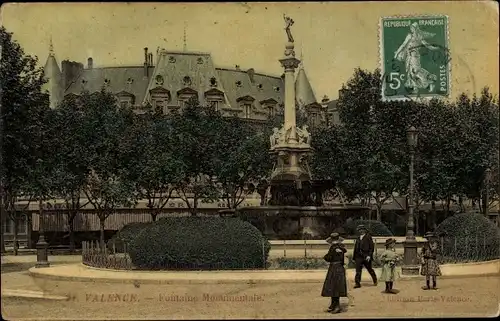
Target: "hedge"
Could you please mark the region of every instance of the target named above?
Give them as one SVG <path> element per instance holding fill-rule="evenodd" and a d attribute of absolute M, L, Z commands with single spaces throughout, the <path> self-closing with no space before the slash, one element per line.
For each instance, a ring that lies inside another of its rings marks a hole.
<path fill-rule="evenodd" d="M 141 231 L 152 223 L 150 222 L 135 222 L 123 226 L 107 243 L 108 250 L 115 251 L 118 253 L 125 253 L 127 247 L 128 248 L 135 237 L 137 237 Z"/>
<path fill-rule="evenodd" d="M 270 249 L 270 244 L 255 226 L 238 218 L 190 217 L 177 217 L 175 218 L 164 218 L 148 226 L 140 232 L 130 245 L 128 252 L 134 266 L 139 269 L 199 270 L 226 269 L 241 269 L 264 268 Z"/>
<path fill-rule="evenodd" d="M 393 236 L 393 234 L 386 225 L 376 220 L 353 220 L 344 224 L 343 228 L 348 235 L 358 235 L 357 228 L 358 225 L 364 225 L 372 236 Z"/>
<path fill-rule="evenodd" d="M 440 243 L 442 259 L 449 262 L 485 261 L 500 258 L 500 229 L 487 218 L 481 214 L 475 213 L 461 213 L 448 218 L 437 226 L 435 233 L 440 236 Z"/>

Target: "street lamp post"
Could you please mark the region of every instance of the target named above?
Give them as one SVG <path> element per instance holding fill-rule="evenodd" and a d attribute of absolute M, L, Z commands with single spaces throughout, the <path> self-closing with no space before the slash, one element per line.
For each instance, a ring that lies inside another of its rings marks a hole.
<path fill-rule="evenodd" d="M 38 268 L 49 267 L 50 263 L 48 261 L 48 244 L 45 239 L 44 230 L 43 207 L 43 203 L 40 197 L 39 204 L 39 236 L 38 241 L 36 245 L 37 251 L 37 261 L 35 267 Z"/>
<path fill-rule="evenodd" d="M 417 242 L 415 237 L 414 228 L 414 165 L 415 149 L 417 145 L 418 133 L 417 129 L 411 125 L 407 132 L 408 143 L 410 151 L 410 160 L 409 169 L 410 179 L 408 212 L 407 229 L 406 238 L 404 242 L 404 257 L 402 270 L 403 274 L 412 275 L 416 275 L 419 271 L 419 267 L 417 264 Z"/>

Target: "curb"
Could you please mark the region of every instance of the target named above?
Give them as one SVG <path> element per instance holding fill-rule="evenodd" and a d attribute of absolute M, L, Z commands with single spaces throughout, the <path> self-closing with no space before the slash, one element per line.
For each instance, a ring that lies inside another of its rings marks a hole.
<path fill-rule="evenodd" d="M 103 275 L 95 275 L 77 276 L 79 271 L 76 270 L 73 275 L 57 275 L 54 271 L 47 273 L 44 268 L 33 268 L 29 269 L 29 275 L 36 281 L 77 282 L 107 283 L 120 284 L 132 284 L 136 285 L 141 284 L 167 285 L 178 284 L 182 285 L 203 284 L 267 284 L 290 283 L 323 283 L 327 270 L 285 270 L 243 271 L 185 272 L 167 272 L 131 271 L 119 271 L 88 268 L 82 264 L 74 265 L 75 266 L 97 272 L 102 272 L 115 273 L 116 277 L 110 277 Z M 500 273 L 495 272 L 491 273 L 450 275 L 445 275 L 438 278 L 463 278 L 500 276 Z M 425 278 L 419 275 L 401 275 L 398 280 L 401 281 L 407 281 L 424 280 Z M 362 275 L 362 282 L 367 282 L 371 283 L 371 279 L 366 271 Z M 354 278 L 354 270 L 347 270 L 346 276 L 349 280 Z M 209 278 L 199 273 L 213 276 Z M 245 275 L 238 279 L 238 274 Z"/>
<path fill-rule="evenodd" d="M 2 297 L 25 298 L 50 300 L 65 301 L 69 300 L 68 299 L 68 297 L 49 294 L 41 291 L 20 290 L 10 289 L 2 289 L 1 294 Z"/>

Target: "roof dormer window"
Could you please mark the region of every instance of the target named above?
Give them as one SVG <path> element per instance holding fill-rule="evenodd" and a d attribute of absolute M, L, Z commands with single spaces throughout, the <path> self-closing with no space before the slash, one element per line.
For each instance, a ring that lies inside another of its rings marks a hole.
<path fill-rule="evenodd" d="M 128 78 L 127 80 L 127 84 L 132 84 L 133 83 L 133 79 L 132 78 Z"/>
<path fill-rule="evenodd" d="M 203 64 L 203 60 L 202 57 L 200 57 L 197 59 L 197 63 L 199 64 Z"/>
<path fill-rule="evenodd" d="M 212 87 L 216 87 L 217 85 L 217 81 L 215 77 L 211 77 L 210 80 L 210 84 Z"/>
<path fill-rule="evenodd" d="M 109 86 L 110 84 L 110 79 L 106 78 L 104 81 L 105 85 Z"/>
<path fill-rule="evenodd" d="M 263 89 L 263 85 L 262 84 L 258 84 L 257 87 L 260 91 L 261 90 Z"/>
<path fill-rule="evenodd" d="M 280 92 L 280 87 L 274 87 L 274 89 L 276 92 Z"/>
<path fill-rule="evenodd" d="M 189 76 L 185 76 L 183 79 L 184 86 L 190 86 L 192 82 L 190 77 Z"/>
<path fill-rule="evenodd" d="M 175 63 L 176 61 L 175 57 L 173 56 L 169 56 L 169 63 Z"/>
<path fill-rule="evenodd" d="M 236 86 L 238 87 L 242 87 L 242 82 L 239 80 L 235 82 Z"/>

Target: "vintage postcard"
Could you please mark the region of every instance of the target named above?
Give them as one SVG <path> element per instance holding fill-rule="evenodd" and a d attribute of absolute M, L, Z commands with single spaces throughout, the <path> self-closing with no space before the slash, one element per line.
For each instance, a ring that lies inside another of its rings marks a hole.
<path fill-rule="evenodd" d="M 5 320 L 113 320 L 415 318 L 498 316 L 500 305 L 500 224 L 499 5 L 492 1 L 352 2 L 234 3 L 8 3 L 0 7 L 0 103 L 1 313 Z"/>

